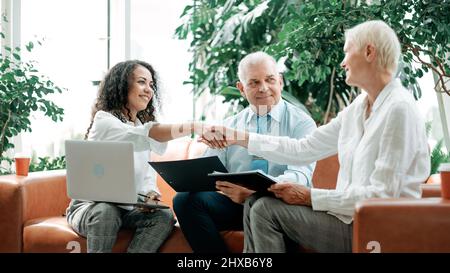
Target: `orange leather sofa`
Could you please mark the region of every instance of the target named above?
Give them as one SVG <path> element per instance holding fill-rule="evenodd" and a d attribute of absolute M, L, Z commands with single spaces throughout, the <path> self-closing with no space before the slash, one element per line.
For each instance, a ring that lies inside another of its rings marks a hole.
<path fill-rule="evenodd" d="M 75 233 L 68 224 L 63 214 L 70 200 L 66 194 L 66 181 L 65 170 L 30 173 L 27 177 L 12 175 L 0 176 L 0 252 L 86 252 L 86 239 Z M 369 200 L 358 203 L 354 223 L 353 252 L 368 252 L 373 250 L 367 246 L 372 241 L 380 242 L 381 252 L 425 251 L 450 252 L 450 204 L 438 198 L 427 198 L 419 200 Z M 167 152 L 163 156 L 152 155 L 152 160 L 156 161 L 185 159 L 199 156 L 204 150 L 204 146 L 188 138 L 170 142 Z M 313 177 L 314 188 L 335 188 L 339 164 L 336 155 L 317 162 Z M 175 227 L 171 235 L 161 247 L 159 252 L 184 253 L 192 252 L 179 227 Z M 223 231 L 222 235 L 231 252 L 243 252 L 243 231 Z M 120 230 L 113 252 L 125 252 L 133 234 L 131 230 Z M 158 184 L 163 196 L 163 202 L 171 206 L 175 192 L 158 176 Z M 424 185 L 423 197 L 440 196 L 439 185 Z"/>

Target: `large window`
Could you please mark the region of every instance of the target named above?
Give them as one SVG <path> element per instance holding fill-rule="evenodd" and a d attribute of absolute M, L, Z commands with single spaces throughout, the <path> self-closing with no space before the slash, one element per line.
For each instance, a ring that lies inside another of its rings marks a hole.
<path fill-rule="evenodd" d="M 62 94 L 54 95 L 51 99 L 65 111 L 63 123 L 54 123 L 40 113 L 36 113 L 33 120 L 31 133 L 23 134 L 22 147 L 23 151 L 35 151 L 38 156 L 50 155 L 57 156 L 63 152 L 63 140 L 67 138 L 79 138 L 88 125 L 91 107 L 96 94 L 96 88 L 92 81 L 98 81 L 106 69 L 107 56 L 106 51 L 106 42 L 107 16 L 106 1 L 70 0 L 62 1 L 42 0 L 38 1 L 30 0 L 22 0 L 21 15 L 21 31 L 23 43 L 30 41 L 43 39 L 42 46 L 38 46 L 29 54 L 23 57 L 38 61 L 38 69 L 58 85 L 68 89 Z"/>
<path fill-rule="evenodd" d="M 190 58 L 187 52 L 188 42 L 175 40 L 172 35 L 179 22 L 178 18 L 188 1 L 172 1 L 168 3 L 162 1 L 124 0 L 99 1 L 81 0 L 56 1 L 52 0 L 22 0 L 20 28 L 22 45 L 28 41 L 43 40 L 42 46 L 36 47 L 30 54 L 25 54 L 23 58 L 36 60 L 38 69 L 61 87 L 68 88 L 63 94 L 55 95 L 49 98 L 65 109 L 64 122 L 55 123 L 36 112 L 32 121 L 32 133 L 22 134 L 16 146 L 17 150 L 33 152 L 38 156 L 59 156 L 65 153 L 63 144 L 65 139 L 82 138 L 89 125 L 92 105 L 97 94 L 98 84 L 109 67 L 126 59 L 141 59 L 152 64 L 160 75 L 165 109 L 160 119 L 164 121 L 180 121 L 192 118 L 192 96 L 188 87 L 181 83 L 187 79 L 188 62 Z"/>

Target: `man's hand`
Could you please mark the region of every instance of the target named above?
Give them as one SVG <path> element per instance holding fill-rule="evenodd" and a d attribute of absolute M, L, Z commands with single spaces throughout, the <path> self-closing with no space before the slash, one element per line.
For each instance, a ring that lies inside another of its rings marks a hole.
<path fill-rule="evenodd" d="M 218 126 L 214 125 L 207 128 L 203 133 L 199 141 L 204 143 L 211 148 L 218 148 L 220 149 L 225 148 L 231 145 L 237 144 L 247 148 L 248 142 L 248 133 L 244 131 L 240 131 L 222 126 Z"/>
<path fill-rule="evenodd" d="M 217 126 L 209 126 L 202 134 L 198 141 L 203 143 L 207 145 L 211 148 L 218 149 L 222 149 L 233 144 L 227 143 L 226 128 L 227 127 Z"/>
<path fill-rule="evenodd" d="M 226 138 L 222 132 L 223 131 L 222 126 L 211 125 L 201 122 L 191 122 L 191 128 L 192 132 L 200 136 L 197 142 L 203 142 L 211 148 L 224 148 L 227 146 L 226 142 Z"/>
<path fill-rule="evenodd" d="M 249 196 L 255 192 L 255 191 L 246 188 L 226 181 L 216 181 L 216 188 L 229 198 L 234 202 L 240 204 L 244 203 L 245 199 Z"/>
<path fill-rule="evenodd" d="M 271 186 L 268 190 L 274 193 L 277 198 L 279 198 L 288 204 L 297 205 L 302 205 L 311 206 L 311 195 L 310 188 L 300 185 L 293 183 L 286 182 L 288 183 L 278 183 Z"/>

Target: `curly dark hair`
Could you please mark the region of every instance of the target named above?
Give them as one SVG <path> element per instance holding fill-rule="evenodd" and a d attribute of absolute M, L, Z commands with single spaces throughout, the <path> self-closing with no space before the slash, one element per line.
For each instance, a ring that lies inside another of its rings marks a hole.
<path fill-rule="evenodd" d="M 155 100 L 157 101 L 156 105 L 160 105 L 160 98 L 158 90 L 158 79 L 157 74 L 151 65 L 143 61 L 137 60 L 127 60 L 129 61 L 120 62 L 110 69 L 101 83 L 99 89 L 96 101 L 93 107 L 92 112 L 91 121 L 89 126 L 85 135 L 86 140 L 93 124 L 93 120 L 96 113 L 101 110 L 111 113 L 124 123 L 132 119 L 130 115 L 130 111 L 127 106 L 128 101 L 129 81 L 131 75 L 137 66 L 143 66 L 149 70 L 153 78 L 153 96 L 146 109 L 142 110 L 137 113 L 137 118 L 143 123 L 150 121 L 156 121 L 155 114 Z M 127 111 L 127 116 L 124 115 L 122 111 L 125 107 Z"/>

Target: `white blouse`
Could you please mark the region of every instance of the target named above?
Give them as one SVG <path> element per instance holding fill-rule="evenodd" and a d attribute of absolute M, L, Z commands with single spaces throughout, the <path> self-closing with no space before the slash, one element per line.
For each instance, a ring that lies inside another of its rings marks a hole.
<path fill-rule="evenodd" d="M 348 224 L 352 222 L 356 202 L 370 198 L 406 197 L 417 198 L 421 196 L 420 185 L 428 178 L 430 171 L 430 159 L 424 123 L 415 104 L 414 98 L 401 84 L 398 79 L 394 79 L 383 89 L 374 102 L 369 119 L 364 118 L 368 103 L 366 92 L 360 95 L 334 119 L 329 123 L 320 127 L 304 139 L 300 140 L 283 137 L 278 137 L 250 134 L 248 149 L 250 153 L 272 160 L 281 164 L 307 164 L 338 153 L 340 165 L 336 189 L 332 190 L 322 189 L 311 189 L 312 209 L 320 211 L 326 211 Z"/>
<path fill-rule="evenodd" d="M 152 190 L 159 192 L 156 182 L 156 173 L 147 162 L 150 161 L 150 152 L 153 151 L 159 154 L 163 154 L 167 147 L 167 142 L 161 143 L 149 137 L 149 130 L 156 123 L 150 122 L 143 124 L 136 118 L 136 124 L 130 122 L 124 123 L 112 114 L 104 111 L 98 111 L 94 117 L 94 121 L 88 136 L 88 140 L 107 141 L 125 141 L 132 142 L 134 147 L 134 158 L 135 180 L 135 184 L 139 193 L 145 194 Z"/>

